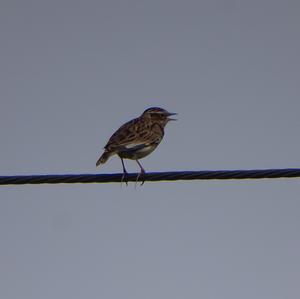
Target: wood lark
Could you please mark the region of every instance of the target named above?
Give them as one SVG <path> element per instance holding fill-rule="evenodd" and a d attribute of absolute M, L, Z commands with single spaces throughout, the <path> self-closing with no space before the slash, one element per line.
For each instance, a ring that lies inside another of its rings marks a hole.
<path fill-rule="evenodd" d="M 178 113 L 171 113 L 159 107 L 153 107 L 145 110 L 141 116 L 130 121 L 121 126 L 110 138 L 108 142 L 104 148 L 104 152 L 96 163 L 96 166 L 103 164 L 113 155 L 118 155 L 122 161 L 123 173 L 122 182 L 127 174 L 123 159 L 128 159 L 135 160 L 138 164 L 141 170 L 137 177 L 137 182 L 141 175 L 145 174 L 145 171 L 139 161 L 141 159 L 152 153 L 162 140 L 164 136 L 164 129 L 167 123 L 176 119 L 171 118 L 169 117 Z"/>

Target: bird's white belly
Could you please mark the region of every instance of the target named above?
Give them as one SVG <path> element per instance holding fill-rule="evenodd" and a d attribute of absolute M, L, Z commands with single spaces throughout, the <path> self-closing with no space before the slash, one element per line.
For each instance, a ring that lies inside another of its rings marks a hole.
<path fill-rule="evenodd" d="M 124 150 L 118 154 L 123 158 L 130 159 L 132 159 L 134 160 L 143 158 L 150 154 L 156 147 L 156 143 L 154 146 L 153 144 L 151 145 L 142 147 L 135 150 L 130 148 L 129 146 L 128 151 Z"/>
<path fill-rule="evenodd" d="M 150 154 L 150 153 L 157 147 L 152 145 L 150 146 L 145 147 L 142 149 L 138 150 L 135 154 L 137 157 L 137 159 L 140 159 Z"/>

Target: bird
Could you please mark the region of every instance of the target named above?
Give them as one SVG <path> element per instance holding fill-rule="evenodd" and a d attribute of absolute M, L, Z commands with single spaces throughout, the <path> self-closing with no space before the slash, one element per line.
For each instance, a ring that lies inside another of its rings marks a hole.
<path fill-rule="evenodd" d="M 173 121 L 178 120 L 170 117 L 178 113 L 171 113 L 164 109 L 159 107 L 150 107 L 143 112 L 140 116 L 125 123 L 111 136 L 104 148 L 104 152 L 96 162 L 96 167 L 107 162 L 110 157 L 114 155 L 118 155 L 122 162 L 123 174 L 121 181 L 121 183 L 126 179 L 127 171 L 124 163 L 124 159 L 130 159 L 136 161 L 140 168 L 140 172 L 136 179 L 136 183 L 145 173 L 145 171 L 139 160 L 151 154 L 161 142 L 164 136 L 164 128 L 169 121 Z M 144 183 L 144 179 L 141 184 L 142 186 Z"/>

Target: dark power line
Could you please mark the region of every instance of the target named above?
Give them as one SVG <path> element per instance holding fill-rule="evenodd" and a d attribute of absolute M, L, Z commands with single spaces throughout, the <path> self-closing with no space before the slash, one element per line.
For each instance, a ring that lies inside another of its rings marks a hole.
<path fill-rule="evenodd" d="M 186 171 L 164 172 L 158 172 L 146 173 L 145 175 L 140 177 L 140 181 L 166 181 L 189 180 L 220 180 L 243 179 L 260 179 L 291 178 L 300 177 L 300 169 L 293 168 L 291 169 L 274 169 L 252 170 L 229 170 L 207 171 Z M 27 175 L 5 176 L 0 176 L 0 185 L 14 185 L 37 184 L 58 184 L 65 183 L 69 184 L 80 183 L 111 183 L 115 182 L 120 183 L 122 178 L 123 173 L 119 173 L 115 174 L 73 174 L 51 175 Z M 126 176 L 126 181 L 131 182 L 135 182 L 137 177 L 137 173 L 131 173 Z"/>

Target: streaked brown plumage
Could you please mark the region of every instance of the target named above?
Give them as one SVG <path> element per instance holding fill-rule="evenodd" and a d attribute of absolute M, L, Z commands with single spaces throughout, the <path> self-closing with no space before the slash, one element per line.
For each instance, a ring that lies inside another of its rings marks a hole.
<path fill-rule="evenodd" d="M 103 164 L 113 155 L 118 155 L 121 159 L 123 170 L 123 180 L 127 173 L 123 159 L 131 159 L 136 161 L 140 167 L 141 171 L 136 179 L 138 180 L 140 176 L 146 172 L 138 160 L 147 156 L 156 148 L 163 138 L 164 134 L 164 128 L 168 122 L 176 119 L 169 118 L 169 116 L 176 115 L 176 113 L 171 113 L 159 107 L 152 107 L 145 110 L 141 116 L 130 121 L 121 126 L 111 137 L 104 148 L 104 152 L 98 160 L 96 166 Z"/>

